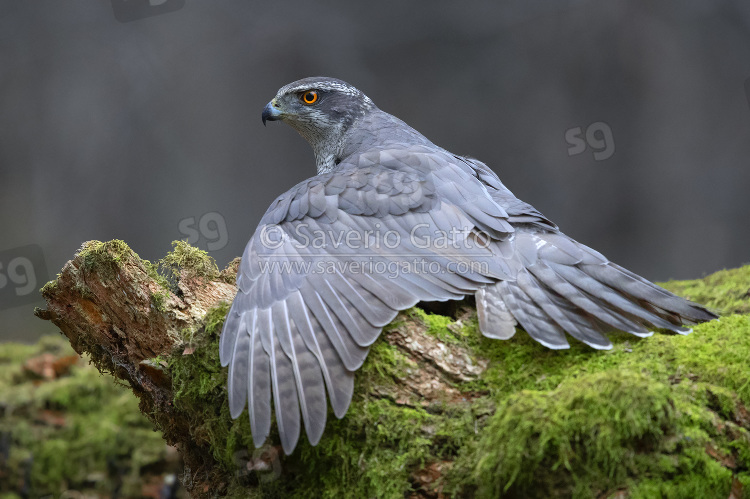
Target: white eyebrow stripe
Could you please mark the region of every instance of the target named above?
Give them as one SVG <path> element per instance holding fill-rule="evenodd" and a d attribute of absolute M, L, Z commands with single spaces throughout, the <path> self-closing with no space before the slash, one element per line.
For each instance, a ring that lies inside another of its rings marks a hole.
<path fill-rule="evenodd" d="M 355 94 L 358 92 L 356 90 L 342 85 L 338 85 L 326 83 L 317 83 L 319 84 L 308 85 L 301 85 L 287 89 L 286 88 L 286 92 L 292 92 L 310 89 L 327 90 L 335 90 L 343 92 L 349 94 Z"/>
<path fill-rule="evenodd" d="M 280 90 L 279 95 L 311 89 L 324 90 L 333 90 L 341 92 L 348 95 L 358 95 L 362 93 L 359 90 L 351 86 L 330 82 L 317 82 L 308 83 L 291 87 L 285 87 Z M 369 100 L 366 96 L 365 99 Z"/>

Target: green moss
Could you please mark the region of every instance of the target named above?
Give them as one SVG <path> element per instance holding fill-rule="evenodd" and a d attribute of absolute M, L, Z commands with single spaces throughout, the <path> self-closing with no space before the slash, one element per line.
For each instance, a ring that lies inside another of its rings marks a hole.
<path fill-rule="evenodd" d="M 207 252 L 194 247 L 183 241 L 173 241 L 173 250 L 160 261 L 164 266 L 185 270 L 190 275 L 196 277 L 201 277 L 209 279 L 219 279 L 219 270 L 213 258 L 209 256 Z"/>
<path fill-rule="evenodd" d="M 705 453 L 706 442 L 712 441 L 740 461 L 743 470 L 750 465 L 745 453 L 746 437 L 730 439 L 715 430 L 716 418 L 736 419 L 737 404 L 748 404 L 748 360 L 750 356 L 750 316 L 730 316 L 694 327 L 694 333 L 688 336 L 659 335 L 643 340 L 613 335 L 614 348 L 607 352 L 598 352 L 576 345 L 564 352 L 549 351 L 522 336 L 511 342 L 483 342 L 492 362 L 479 384 L 490 389 L 498 403 L 498 410 L 472 458 L 477 462 L 476 483 L 491 484 L 479 495 L 491 495 L 499 491 L 510 496 L 559 493 L 583 497 L 594 493 L 634 485 L 633 477 L 660 476 L 656 481 L 638 481 L 646 498 L 659 483 L 671 484 L 677 495 L 664 493 L 666 497 L 727 497 L 731 473 Z M 665 445 L 671 440 L 660 437 L 659 430 L 681 439 L 680 450 Z M 642 449 L 644 438 L 667 446 Z M 573 400 L 587 409 L 582 415 L 571 409 Z M 673 469 L 659 467 L 658 463 L 670 463 L 675 460 Z M 597 427 L 596 439 L 587 438 L 592 427 Z M 573 453 L 566 442 L 574 442 Z M 648 420 L 637 421 L 641 414 Z"/>
<path fill-rule="evenodd" d="M 130 259 L 143 267 L 149 277 L 159 285 L 161 291 L 153 292 L 150 297 L 154 309 L 160 312 L 166 311 L 166 303 L 172 293 L 178 292 L 177 283 L 182 273 L 188 277 L 196 277 L 208 279 L 219 279 L 220 273 L 214 259 L 209 256 L 206 252 L 191 246 L 183 241 L 173 241 L 173 250 L 160 260 L 154 263 L 142 259 L 122 241 L 117 240 L 107 242 L 91 241 L 83 244 L 78 254 L 82 261 L 82 267 L 84 271 L 90 271 L 95 268 L 106 278 L 113 278 L 125 262 Z M 82 282 L 73 285 L 83 297 L 90 295 L 90 290 Z M 51 281 L 41 289 L 43 293 L 53 291 L 57 285 L 57 281 Z"/>
<path fill-rule="evenodd" d="M 163 291 L 152 293 L 150 298 L 153 306 L 157 311 L 162 312 L 166 312 L 166 302 L 170 296 L 170 292 L 167 290 L 163 290 Z"/>
<path fill-rule="evenodd" d="M 165 291 L 160 293 L 154 293 L 151 298 L 154 305 L 157 309 L 163 311 L 164 303 L 169 296 L 169 292 L 176 289 L 175 284 L 182 272 L 191 277 L 197 277 L 209 279 L 219 279 L 220 273 L 214 259 L 204 251 L 193 247 L 183 241 L 173 241 L 173 250 L 160 260 L 154 263 L 142 259 L 124 242 L 120 240 L 113 240 L 108 242 L 92 241 L 83 244 L 77 255 L 82 259 L 82 267 L 86 272 L 96 268 L 105 277 L 112 278 L 123 264 L 130 259 L 143 266 L 147 274 Z M 51 281 L 41 291 L 51 291 L 56 286 L 55 281 Z M 89 292 L 85 288 L 82 293 Z"/>
<path fill-rule="evenodd" d="M 743 493 L 739 499 L 750 499 L 750 472 L 743 472 L 736 475 L 737 482 L 741 485 Z"/>
<path fill-rule="evenodd" d="M 679 337 L 681 341 L 675 341 L 674 337 L 660 336 L 649 340 L 656 340 L 655 350 L 662 350 L 664 356 L 671 354 L 675 356 L 672 366 L 676 374 L 695 375 L 701 379 L 734 391 L 744 403 L 750 405 L 750 316 L 733 315 L 723 317 L 719 320 L 702 324 L 694 328 L 694 333 L 685 337 Z"/>
<path fill-rule="evenodd" d="M 120 240 L 113 240 L 108 242 L 90 241 L 83 244 L 78 253 L 79 258 L 82 260 L 82 267 L 84 271 L 90 271 L 96 267 L 101 274 L 112 278 L 126 260 L 133 257 L 138 258 L 137 253 L 136 255 L 125 242 Z"/>
<path fill-rule="evenodd" d="M 191 436 L 197 443 L 209 445 L 217 462 L 227 469 L 232 469 L 236 464 L 236 454 L 243 449 L 252 449 L 249 422 L 245 416 L 233 421 L 229 415 L 226 390 L 227 376 L 226 370 L 222 368 L 219 361 L 218 340 L 224 319 L 229 309 L 229 304 L 222 304 L 208 312 L 201 329 L 184 337 L 195 348 L 192 354 L 184 355 L 179 348 L 168 360 L 168 366 L 173 385 L 175 406 L 191 416 Z"/>
<path fill-rule="evenodd" d="M 171 274 L 171 268 L 169 273 L 168 271 L 170 279 L 160 271 L 160 262 L 153 263 L 149 261 L 143 260 L 142 262 L 147 273 L 162 289 L 168 292 L 172 289 L 172 285 L 169 280 L 174 278 Z"/>
<path fill-rule="evenodd" d="M 486 428 L 477 452 L 478 463 L 475 475 L 479 497 L 495 497 L 503 494 L 512 497 L 543 497 L 558 496 L 597 497 L 602 493 L 626 487 L 633 497 L 728 497 L 733 472 L 706 453 L 706 446 L 726 443 L 725 439 L 715 427 L 713 414 L 694 399 L 692 387 L 655 382 L 647 375 L 612 370 L 583 376 L 563 383 L 551 392 L 522 391 L 505 399 Z"/>
<path fill-rule="evenodd" d="M 407 369 L 413 367 L 413 363 L 396 347 L 384 341 L 379 341 L 373 345 L 368 356 L 373 361 L 365 363 L 360 370 L 363 374 L 362 379 L 368 381 L 371 386 L 375 384 L 393 384 L 395 379 L 405 375 Z"/>
<path fill-rule="evenodd" d="M 478 448 L 477 481 L 480 485 L 479 492 L 482 497 L 495 497 L 512 489 L 512 495 L 544 497 L 584 487 L 606 490 L 608 482 L 621 483 L 635 467 L 638 454 L 655 446 L 662 436 L 675 434 L 676 416 L 669 386 L 651 381 L 646 375 L 624 372 L 607 371 L 567 381 L 553 390 L 545 392 L 524 390 L 510 396 L 499 405 L 495 414 L 486 428 Z M 557 479 L 548 480 L 551 473 Z"/>
<path fill-rule="evenodd" d="M 286 474 L 284 483 L 274 483 L 274 497 L 286 497 L 305 498 L 314 490 L 316 496 L 329 498 L 402 497 L 415 489 L 412 473 L 433 462 L 448 458 L 474 438 L 476 413 L 470 405 L 435 410 L 396 404 L 392 400 L 362 396 L 362 387 L 358 381 L 355 387 L 355 398 L 345 419 L 329 421 L 324 438 L 316 448 L 303 441 L 293 455 L 283 459 L 282 466 Z"/>
<path fill-rule="evenodd" d="M 428 313 L 419 308 L 415 307 L 405 312 L 406 315 L 421 322 L 424 326 L 427 333 L 436 337 L 443 342 L 450 344 L 454 344 L 458 343 L 457 336 L 447 327 L 454 322 L 451 318 L 435 314 Z"/>
<path fill-rule="evenodd" d="M 410 469 L 423 463 L 429 455 L 430 441 L 420 436 L 417 428 L 434 424 L 438 418 L 420 408 L 398 407 L 391 401 L 383 399 L 368 400 L 362 399 L 355 402 L 344 420 L 334 423 L 331 433 L 337 435 L 321 446 L 314 447 L 304 444 L 299 455 L 287 460 L 291 466 L 304 470 L 299 476 L 299 483 L 291 490 L 285 491 L 292 497 L 304 497 L 305 491 L 320 489 L 323 497 L 393 497 L 401 495 L 410 489 L 409 477 Z M 316 475 L 322 478 L 317 487 L 314 479 Z M 352 420 L 346 421 L 351 414 Z"/>
<path fill-rule="evenodd" d="M 10 450 L 0 482 L 0 493 L 19 492 L 11 487 L 24 483 L 26 474 L 30 479 L 25 497 L 40 497 L 50 494 L 56 495 L 68 489 L 100 494 L 114 491 L 114 483 L 108 473 L 112 465 L 128 471 L 121 484 L 121 493 L 126 496 L 139 496 L 142 470 L 160 461 L 167 450 L 161 436 L 138 410 L 138 402 L 129 390 L 113 382 L 110 377 L 100 375 L 94 367 L 79 359 L 68 373 L 51 380 L 41 380 L 28 374 L 22 366 L 26 360 L 44 353 L 51 353 L 57 358 L 76 355 L 63 337 L 44 337 L 37 345 L 4 344 L 0 354 L 0 407 L 5 409 L 0 421 L 0 433 L 10 434 Z"/>
<path fill-rule="evenodd" d="M 750 313 L 750 264 L 740 268 L 720 271 L 701 279 L 682 281 L 671 281 L 660 284 L 671 291 L 715 310 L 722 314 L 730 314 L 735 313 L 746 314 Z"/>
<path fill-rule="evenodd" d="M 40 290 L 40 294 L 46 295 L 54 292 L 58 284 L 58 280 L 51 280 L 53 281 L 48 281 Z"/>

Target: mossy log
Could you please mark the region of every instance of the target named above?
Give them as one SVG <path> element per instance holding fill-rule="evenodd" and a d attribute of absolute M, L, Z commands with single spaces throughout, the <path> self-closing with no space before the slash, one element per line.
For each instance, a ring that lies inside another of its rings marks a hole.
<path fill-rule="evenodd" d="M 373 346 L 364 367 L 357 373 L 354 399 L 347 415 L 339 421 L 330 412 L 327 430 L 317 448 L 302 441 L 292 456 L 283 456 L 274 433 L 260 450 L 254 448 L 246 415 L 232 421 L 226 401 L 226 373 L 218 363 L 218 337 L 235 289 L 236 260 L 221 272 L 205 253 L 182 243 L 156 264 L 141 259 L 123 242 L 87 242 L 56 279 L 41 290 L 48 306 L 36 315 L 57 325 L 79 354 L 86 353 L 99 370 L 127 383 L 140 401 L 140 409 L 171 444 L 178 446 L 185 464 L 182 482 L 193 497 L 569 497 L 750 497 L 750 315 L 750 275 L 750 267 L 715 274 L 703 280 L 667 283 L 667 287 L 722 312 L 721 320 L 699 325 L 689 337 L 661 334 L 644 340 L 624 335 L 613 336 L 614 349 L 602 353 L 576 343 L 567 351 L 549 351 L 521 333 L 506 343 L 480 337 L 472 304 L 460 302 L 447 317 L 415 308 L 400 314 Z"/>

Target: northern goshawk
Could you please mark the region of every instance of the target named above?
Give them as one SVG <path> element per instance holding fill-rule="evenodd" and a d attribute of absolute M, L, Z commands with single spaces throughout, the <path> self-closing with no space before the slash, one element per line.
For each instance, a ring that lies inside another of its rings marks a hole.
<path fill-rule="evenodd" d="M 379 110 L 363 92 L 340 80 L 314 76 L 283 86 L 263 111 L 262 120 L 283 120 L 300 133 L 314 149 L 318 174 L 287 191 L 272 203 L 245 249 L 237 276 L 238 292 L 227 317 L 220 340 L 221 364 L 229 367 L 228 390 L 231 416 L 236 419 L 248 404 L 253 441 L 260 447 L 270 433 L 272 398 L 283 451 L 288 454 L 295 448 L 303 423 L 310 444 L 317 445 L 325 428 L 327 411 L 326 392 L 337 418 L 343 417 L 352 399 L 354 372 L 364 363 L 369 347 L 398 312 L 423 301 L 443 301 L 475 294 L 481 333 L 490 338 L 509 339 L 519 325 L 538 342 L 552 349 L 569 348 L 565 333 L 599 350 L 612 347 L 604 332 L 620 330 L 645 338 L 657 327 L 688 334 L 684 325 L 714 319 L 716 315 L 607 260 L 602 254 L 564 235 L 553 222 L 511 193 L 483 162 L 446 151 L 394 116 Z"/>

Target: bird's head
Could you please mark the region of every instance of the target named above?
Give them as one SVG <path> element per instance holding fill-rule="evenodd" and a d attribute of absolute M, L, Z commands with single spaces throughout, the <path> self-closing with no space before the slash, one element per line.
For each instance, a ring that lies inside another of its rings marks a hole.
<path fill-rule="evenodd" d="M 315 154 L 319 172 L 328 171 L 334 166 L 337 154 L 342 150 L 345 133 L 354 122 L 375 107 L 372 101 L 363 93 L 348 83 L 334 78 L 322 77 L 310 77 L 293 82 L 281 88 L 276 95 L 264 108 L 262 118 L 264 124 L 268 121 L 282 120 L 300 133 L 311 145 Z"/>

